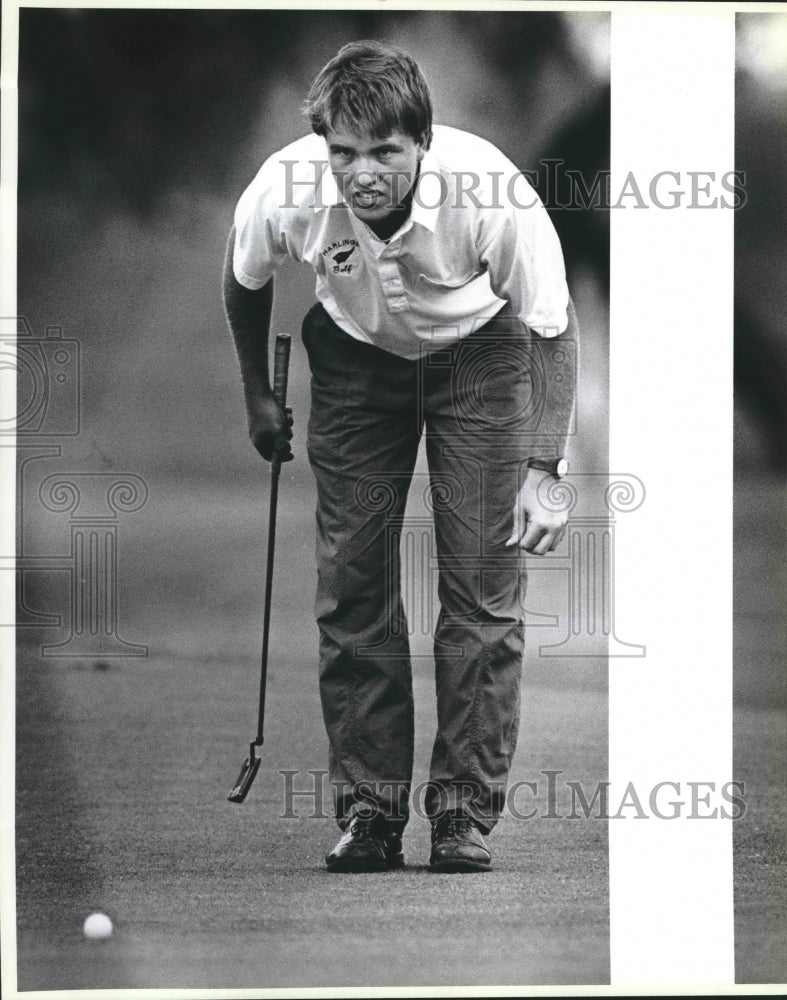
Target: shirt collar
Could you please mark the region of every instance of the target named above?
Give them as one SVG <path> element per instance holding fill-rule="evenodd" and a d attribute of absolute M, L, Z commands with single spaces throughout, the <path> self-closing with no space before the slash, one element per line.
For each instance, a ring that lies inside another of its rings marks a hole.
<path fill-rule="evenodd" d="M 420 173 L 417 179 L 410 216 L 413 222 L 423 226 L 431 232 L 435 231 L 439 210 L 444 197 L 444 183 L 441 175 L 437 158 L 430 147 L 425 153 L 421 163 Z"/>
<path fill-rule="evenodd" d="M 426 228 L 431 232 L 435 231 L 438 212 L 444 196 L 444 183 L 441 175 L 437 158 L 430 147 L 424 154 L 416 184 L 409 220 Z M 338 187 L 328 162 L 325 160 L 320 178 L 316 187 L 315 196 L 314 211 L 318 212 L 329 207 L 347 204 Z"/>

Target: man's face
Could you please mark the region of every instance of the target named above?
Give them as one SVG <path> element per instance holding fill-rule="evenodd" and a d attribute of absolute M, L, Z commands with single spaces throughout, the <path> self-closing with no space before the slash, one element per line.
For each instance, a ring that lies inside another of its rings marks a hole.
<path fill-rule="evenodd" d="M 364 222 L 381 221 L 402 203 L 414 183 L 419 162 L 423 155 L 423 147 L 409 136 L 397 131 L 382 139 L 363 133 L 329 130 L 326 137 L 330 167 L 340 191 L 355 215 Z"/>

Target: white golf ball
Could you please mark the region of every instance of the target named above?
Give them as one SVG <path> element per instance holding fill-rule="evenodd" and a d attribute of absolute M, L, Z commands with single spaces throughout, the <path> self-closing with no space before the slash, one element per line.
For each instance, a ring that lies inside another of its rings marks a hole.
<path fill-rule="evenodd" d="M 112 922 L 108 916 L 100 912 L 96 912 L 89 915 L 84 922 L 83 929 L 84 934 L 87 938 L 99 940 L 109 938 L 113 930 L 113 926 Z"/>

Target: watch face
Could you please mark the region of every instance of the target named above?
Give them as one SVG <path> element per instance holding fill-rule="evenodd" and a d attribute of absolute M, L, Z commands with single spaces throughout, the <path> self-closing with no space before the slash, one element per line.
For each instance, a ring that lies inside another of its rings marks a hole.
<path fill-rule="evenodd" d="M 568 468 L 569 468 L 567 460 L 565 458 L 561 458 L 557 463 L 556 470 L 556 475 L 559 477 L 564 477 L 568 472 Z"/>

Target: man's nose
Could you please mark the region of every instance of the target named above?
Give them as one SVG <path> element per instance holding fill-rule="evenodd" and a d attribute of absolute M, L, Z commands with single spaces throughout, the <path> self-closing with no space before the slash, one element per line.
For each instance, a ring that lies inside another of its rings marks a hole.
<path fill-rule="evenodd" d="M 368 164 L 362 166 L 355 175 L 355 183 L 360 188 L 368 188 L 375 185 L 377 178 L 376 171 Z"/>

